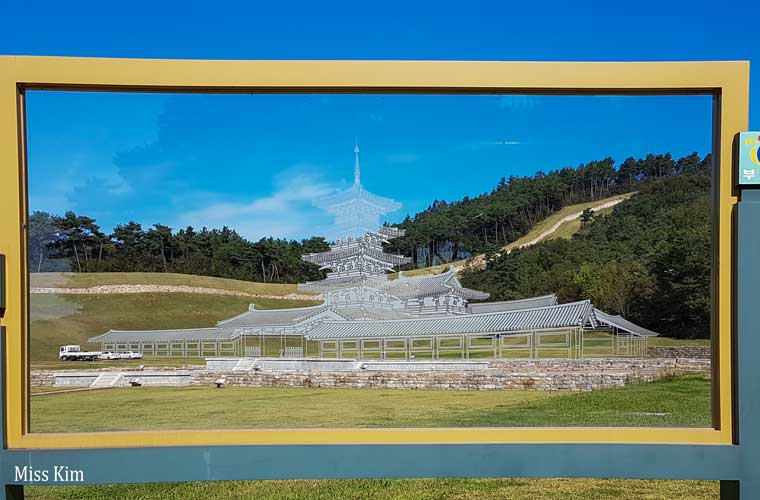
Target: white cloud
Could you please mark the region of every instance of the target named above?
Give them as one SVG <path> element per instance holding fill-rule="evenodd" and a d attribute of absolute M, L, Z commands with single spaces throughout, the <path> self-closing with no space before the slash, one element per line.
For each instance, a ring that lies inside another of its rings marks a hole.
<path fill-rule="evenodd" d="M 315 229 L 323 220 L 324 216 L 313 206 L 312 201 L 335 191 L 336 187 L 325 181 L 315 174 L 303 173 L 303 165 L 287 170 L 275 179 L 275 189 L 271 195 L 244 202 L 223 202 L 213 203 L 197 209 L 186 212 L 178 218 L 177 227 L 191 226 L 200 227 L 219 228 L 226 225 L 234 229 L 248 239 L 255 240 L 265 237 L 300 238 L 313 235 Z"/>

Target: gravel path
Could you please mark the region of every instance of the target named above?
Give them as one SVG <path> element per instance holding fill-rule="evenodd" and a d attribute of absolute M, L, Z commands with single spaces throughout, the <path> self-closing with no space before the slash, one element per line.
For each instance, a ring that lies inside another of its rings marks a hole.
<path fill-rule="evenodd" d="M 45 287 L 32 287 L 30 291 L 33 294 L 79 294 L 83 295 L 102 294 L 128 294 L 151 293 L 182 293 L 225 295 L 259 298 L 301 300 L 320 300 L 319 296 L 291 293 L 284 295 L 269 295 L 222 289 L 179 285 L 132 284 L 128 285 L 103 285 L 85 288 Z"/>
<path fill-rule="evenodd" d="M 564 223 L 579 219 L 584 211 L 578 211 L 563 218 L 548 229 L 541 233 L 535 238 L 519 246 L 520 249 L 534 245 L 542 241 L 558 230 Z M 458 272 L 469 269 L 482 269 L 486 265 L 485 256 L 481 254 L 471 258 L 460 266 L 456 266 L 455 270 Z M 595 206 L 589 207 L 595 211 L 613 207 L 629 198 L 622 198 L 613 200 Z M 512 249 L 506 251 L 507 254 L 511 253 Z"/>
<path fill-rule="evenodd" d="M 564 223 L 579 219 L 582 216 L 583 212 L 579 211 L 563 218 L 548 229 L 540 234 L 535 238 L 518 247 L 518 248 L 522 248 L 534 245 L 540 242 L 558 230 Z M 626 200 L 624 199 L 615 199 L 590 208 L 595 211 L 613 207 Z"/>

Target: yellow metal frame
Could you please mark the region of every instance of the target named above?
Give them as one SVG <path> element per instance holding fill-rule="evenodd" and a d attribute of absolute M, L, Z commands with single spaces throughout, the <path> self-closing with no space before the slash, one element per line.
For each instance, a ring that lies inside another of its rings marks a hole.
<path fill-rule="evenodd" d="M 570 442 L 727 444 L 734 442 L 732 382 L 733 304 L 733 209 L 737 201 L 732 174 L 732 140 L 748 126 L 749 62 L 652 62 L 630 63 L 352 61 L 215 61 L 114 59 L 0 56 L 0 253 L 7 255 L 7 312 L 1 323 L 7 328 L 5 375 L 5 407 L 7 411 L 7 443 L 10 448 L 34 449 L 198 445 L 285 444 L 460 443 L 566 443 Z M 156 92 L 242 93 L 514 93 L 549 94 L 706 94 L 714 96 L 715 220 L 714 311 L 714 429 L 627 428 L 520 428 L 220 430 L 50 434 L 28 433 L 28 287 L 25 228 L 27 208 L 24 94 L 29 89 Z"/>

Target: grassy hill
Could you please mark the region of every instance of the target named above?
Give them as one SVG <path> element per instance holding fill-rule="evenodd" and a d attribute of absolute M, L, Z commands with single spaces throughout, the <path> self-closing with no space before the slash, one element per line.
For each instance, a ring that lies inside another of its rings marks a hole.
<path fill-rule="evenodd" d="M 140 272 L 128 273 L 87 273 L 55 272 L 53 273 L 32 273 L 30 277 L 32 287 L 73 288 L 86 288 L 103 285 L 127 285 L 132 284 L 185 286 L 211 288 L 249 293 L 253 294 L 282 296 L 298 292 L 296 284 L 266 283 L 252 282 L 223 278 L 185 274 Z"/>
<path fill-rule="evenodd" d="M 528 234 L 504 247 L 508 251 L 533 243 L 560 238 L 571 238 L 580 228 L 580 221 L 579 217 L 572 220 L 564 220 L 570 217 L 578 216 L 585 210 L 589 208 L 595 211 L 596 215 L 607 213 L 612 210 L 612 207 L 604 208 L 597 208 L 617 202 L 622 202 L 637 193 L 633 192 L 610 197 L 591 202 L 569 205 L 554 213 L 535 225 Z"/>
<path fill-rule="evenodd" d="M 56 360 L 59 346 L 66 344 L 84 344 L 88 338 L 113 329 L 154 329 L 204 327 L 213 326 L 217 321 L 231 317 L 245 311 L 251 302 L 261 309 L 301 307 L 317 304 L 321 301 L 296 300 L 284 299 L 285 295 L 298 292 L 295 284 L 254 283 L 222 278 L 166 273 L 39 273 L 31 275 L 31 287 L 84 288 L 102 285 L 138 284 L 179 285 L 237 291 L 261 295 L 283 296 L 283 299 L 208 294 L 174 293 L 88 294 L 31 294 L 31 358 L 33 363 Z M 44 366 L 50 363 L 38 363 L 37 366 Z"/>

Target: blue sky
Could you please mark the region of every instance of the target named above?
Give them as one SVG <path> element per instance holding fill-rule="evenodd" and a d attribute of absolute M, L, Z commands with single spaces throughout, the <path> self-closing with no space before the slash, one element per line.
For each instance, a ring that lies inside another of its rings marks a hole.
<path fill-rule="evenodd" d="M 327 233 L 329 220 L 310 205 L 313 197 L 346 186 L 352 178 L 354 139 L 358 136 L 362 153 L 362 179 L 367 189 L 402 202 L 402 210 L 387 217 L 392 221 L 425 208 L 436 198 L 450 200 L 491 190 L 501 176 L 531 174 L 610 156 L 618 159 L 668 151 L 677 156 L 696 151 L 703 155 L 709 148 L 710 101 L 706 97 L 344 96 L 178 96 L 33 92 L 29 97 L 30 207 L 60 213 L 68 208 L 95 217 L 106 230 L 122 221 L 217 227 L 227 223 L 252 239 L 268 235 L 298 237 Z M 430 3 L 297 3 L 195 4 L 191 2 L 157 5 L 138 2 L 118 5 L 37 2 L 33 11 L 14 4 L 3 7 L 10 17 L 0 35 L 0 53 L 125 57 L 259 59 L 642 60 L 754 59 L 759 50 L 757 30 L 758 6 L 750 4 L 723 14 L 700 2 L 623 5 L 543 3 L 514 6 L 506 2 Z M 760 127 L 755 105 L 750 112 L 750 126 Z"/>

